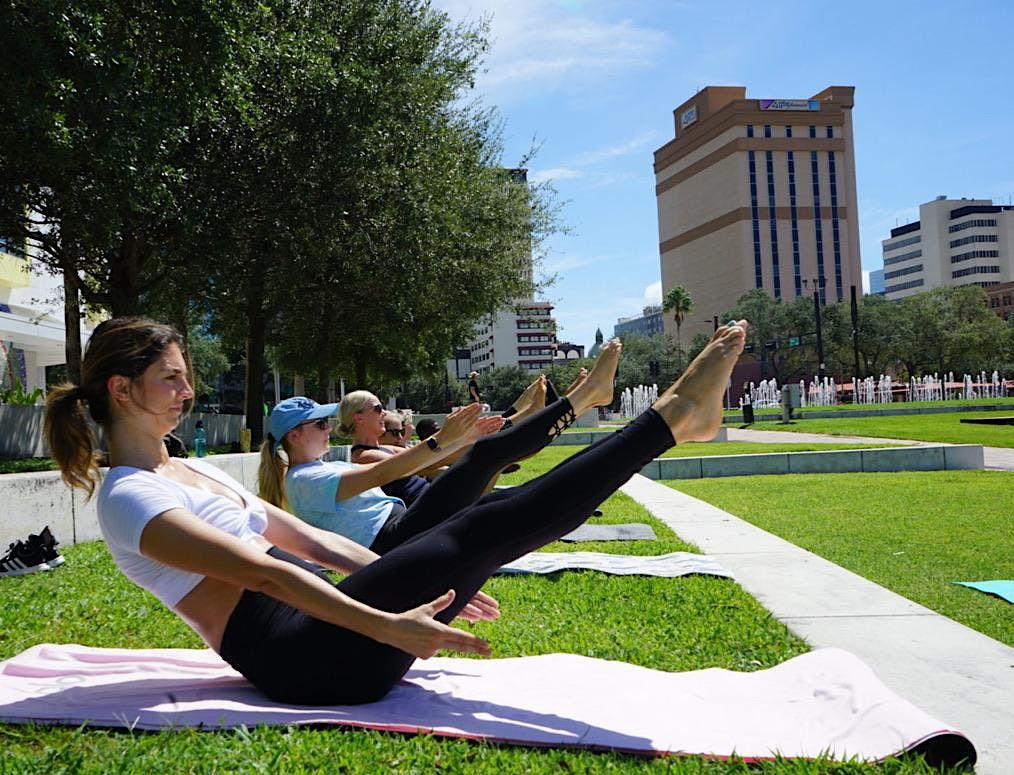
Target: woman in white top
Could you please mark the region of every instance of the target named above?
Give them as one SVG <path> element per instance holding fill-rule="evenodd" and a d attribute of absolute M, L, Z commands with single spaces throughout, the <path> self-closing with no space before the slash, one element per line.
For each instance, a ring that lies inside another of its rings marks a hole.
<path fill-rule="evenodd" d="M 110 468 L 98 491 L 99 523 L 117 565 L 131 578 L 172 608 L 218 653 L 270 698 L 294 704 L 363 703 L 381 698 L 407 671 L 416 657 L 429 657 L 442 649 L 489 654 L 489 646 L 481 639 L 447 624 L 461 612 L 477 619 L 498 617 L 496 602 L 478 592 L 486 579 L 502 565 L 574 529 L 593 507 L 678 437 L 685 439 L 711 437 L 721 420 L 721 401 L 728 375 L 742 347 L 745 324 L 723 328 L 675 386 L 634 423 L 496 501 L 467 508 L 382 557 L 338 535 L 312 527 L 249 493 L 238 483 L 201 462 L 169 458 L 162 440 L 192 402 L 191 372 L 182 337 L 170 327 L 133 317 L 105 321 L 94 330 L 82 363 L 82 384 L 54 388 L 47 399 L 45 435 L 65 481 L 92 494 L 100 481 L 94 437 L 85 410 L 107 431 Z M 609 402 L 619 346 L 605 352 L 579 393 L 568 398 L 573 410 Z M 336 584 L 315 569 L 314 563 L 348 574 Z M 494 436 L 522 433 L 531 421 Z"/>

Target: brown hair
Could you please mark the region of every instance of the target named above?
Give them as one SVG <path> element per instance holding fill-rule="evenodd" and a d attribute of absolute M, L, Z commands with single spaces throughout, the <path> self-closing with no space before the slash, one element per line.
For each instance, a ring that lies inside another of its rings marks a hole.
<path fill-rule="evenodd" d="M 178 345 L 183 353 L 189 380 L 193 384 L 193 371 L 183 338 L 173 327 L 139 317 L 124 317 L 107 320 L 99 324 L 92 333 L 82 362 L 80 386 L 66 383 L 50 391 L 46 402 L 44 432 L 51 456 L 60 468 L 63 480 L 71 487 L 79 487 L 92 496 L 100 479 L 96 437 L 85 410 L 98 425 L 108 429 L 112 422 L 107 384 L 110 377 L 118 375 L 137 381 L 151 364 L 172 344 Z M 183 412 L 189 412 L 193 400 L 187 400 Z"/>
<path fill-rule="evenodd" d="M 288 466 L 287 460 L 283 460 L 275 448 L 270 435 L 261 444 L 257 479 L 258 483 L 258 495 L 265 500 L 274 505 L 284 509 L 289 510 L 287 499 L 285 493 L 284 482 Z M 279 443 L 288 455 L 289 450 L 287 435 Z"/>

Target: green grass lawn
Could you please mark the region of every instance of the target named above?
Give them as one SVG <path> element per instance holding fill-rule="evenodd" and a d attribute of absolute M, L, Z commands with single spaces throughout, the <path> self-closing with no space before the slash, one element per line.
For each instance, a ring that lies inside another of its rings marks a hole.
<path fill-rule="evenodd" d="M 750 427 L 756 430 L 772 430 L 843 435 L 865 436 L 965 444 L 979 444 L 992 447 L 1014 448 L 1014 425 L 990 425 L 961 423 L 959 419 L 996 416 L 993 412 L 965 412 L 957 413 L 871 417 L 849 417 L 795 420 L 789 425 L 765 423 L 757 423 Z"/>
<path fill-rule="evenodd" d="M 834 774 L 933 772 L 918 760 L 873 765 L 820 762 L 772 762 L 751 767 L 741 762 L 678 757 L 647 758 L 618 754 L 502 746 L 440 738 L 362 731 L 257 728 L 232 732 L 184 731 L 153 733 L 0 725 L 0 744 L 5 752 L 0 772 L 37 773 L 66 772 L 329 772 L 582 773 L 619 772 Z M 489 640 L 499 658 L 563 651 L 625 661 L 665 670 L 688 670 L 717 666 L 746 671 L 770 667 L 808 649 L 732 580 L 709 577 L 676 579 L 617 577 L 589 572 L 567 572 L 545 577 L 494 577 L 485 588 L 499 599 L 505 616 L 499 621 L 473 625 L 476 632 Z M 200 647 L 192 632 L 151 597 L 125 580 L 115 569 L 103 543 L 90 543 L 66 548 L 67 564 L 53 572 L 0 580 L 0 659 L 41 642 L 73 642 L 96 646 L 137 647 Z M 600 550 L 655 554 L 692 549 L 632 500 L 618 493 L 603 504 L 604 522 L 637 521 L 653 524 L 658 541 L 550 545 L 549 550 Z M 524 474 L 533 475 L 561 453 L 572 454 L 580 448 L 555 448 L 525 463 Z"/>
<path fill-rule="evenodd" d="M 667 485 L 708 502 L 923 605 L 1014 647 L 1014 607 L 1005 601 L 949 582 L 1014 578 L 1014 473 L 997 471 L 952 471 L 737 477 L 671 482 Z"/>

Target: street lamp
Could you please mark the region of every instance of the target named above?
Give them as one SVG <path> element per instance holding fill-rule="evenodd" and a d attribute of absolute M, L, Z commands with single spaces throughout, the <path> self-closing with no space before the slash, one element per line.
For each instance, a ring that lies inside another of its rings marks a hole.
<path fill-rule="evenodd" d="M 818 365 L 818 377 L 822 381 L 825 375 L 825 366 L 823 348 L 821 316 L 821 292 L 826 283 L 826 279 L 823 275 L 811 279 L 813 290 L 814 307 L 816 338 L 817 357 Z M 802 284 L 807 285 L 807 279 L 804 279 Z"/>

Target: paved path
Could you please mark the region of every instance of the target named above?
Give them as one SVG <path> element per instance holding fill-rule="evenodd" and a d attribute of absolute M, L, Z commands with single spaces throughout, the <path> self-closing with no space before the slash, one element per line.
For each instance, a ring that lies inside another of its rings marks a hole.
<path fill-rule="evenodd" d="M 1014 767 L 1014 649 L 928 609 L 702 501 L 637 475 L 622 489 L 688 541 L 732 571 L 739 583 L 777 618 L 814 647 L 840 647 L 858 656 L 893 690 L 939 720 L 966 734 L 976 747 L 979 758 L 976 770 L 977 775 L 1012 775 Z"/>
<path fill-rule="evenodd" d="M 776 443 L 853 443 L 874 444 L 878 443 L 923 445 L 941 443 L 934 442 L 854 436 L 847 436 L 786 431 L 745 429 L 727 427 L 728 441 Z M 984 460 L 986 469 L 1014 471 L 1014 449 L 1002 448 L 984 447 Z"/>

